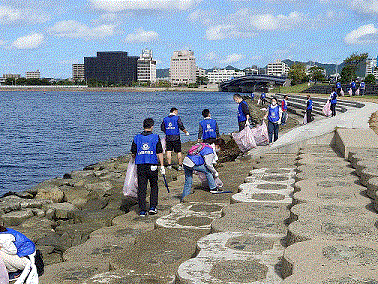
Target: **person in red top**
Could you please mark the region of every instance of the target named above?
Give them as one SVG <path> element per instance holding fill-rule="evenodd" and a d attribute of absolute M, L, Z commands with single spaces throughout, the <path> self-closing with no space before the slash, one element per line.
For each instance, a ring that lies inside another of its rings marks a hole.
<path fill-rule="evenodd" d="M 288 115 L 287 111 L 288 103 L 287 105 L 288 99 L 288 95 L 284 95 L 283 99 L 281 103 L 282 115 L 281 121 L 281 125 L 285 125 L 285 124 L 287 120 Z"/>

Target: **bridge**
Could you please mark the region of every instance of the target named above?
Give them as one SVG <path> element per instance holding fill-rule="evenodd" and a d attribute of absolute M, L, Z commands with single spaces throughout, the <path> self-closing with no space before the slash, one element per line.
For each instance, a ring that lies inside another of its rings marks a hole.
<path fill-rule="evenodd" d="M 286 78 L 268 75 L 250 75 L 248 76 L 244 76 L 235 78 L 221 83 L 219 86 L 220 91 L 225 92 L 230 92 L 251 93 L 256 91 L 260 91 L 267 92 L 268 90 L 268 85 L 277 85 L 281 86 L 285 84 Z"/>

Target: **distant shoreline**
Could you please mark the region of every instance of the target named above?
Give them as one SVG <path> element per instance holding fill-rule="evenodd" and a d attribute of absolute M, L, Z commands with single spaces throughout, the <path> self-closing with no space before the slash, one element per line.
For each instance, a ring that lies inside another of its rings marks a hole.
<path fill-rule="evenodd" d="M 0 86 L 0 91 L 6 92 L 9 91 L 20 91 L 18 92 L 27 91 L 40 91 L 44 92 L 65 91 L 90 92 L 162 92 L 166 91 L 185 92 L 219 92 L 218 88 L 205 88 L 201 87 L 197 88 L 177 87 L 162 88 L 154 87 L 91 87 L 76 85 L 78 86 Z"/>

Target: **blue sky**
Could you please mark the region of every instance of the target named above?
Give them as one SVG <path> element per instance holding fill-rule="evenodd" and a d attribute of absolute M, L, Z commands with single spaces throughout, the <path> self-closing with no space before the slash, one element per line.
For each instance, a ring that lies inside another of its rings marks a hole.
<path fill-rule="evenodd" d="M 97 51 L 127 51 L 131 55 L 139 55 L 144 48 L 152 49 L 158 64 L 157 68 L 169 68 L 170 58 L 174 50 L 190 49 L 195 53 L 197 65 L 202 68 L 223 67 L 230 65 L 243 68 L 253 65 L 264 66 L 275 59 L 309 60 L 327 63 L 339 63 L 353 52 L 367 52 L 372 56 L 377 56 L 378 30 L 378 0 L 355 0 L 351 1 L 333 0 L 258 0 L 254 1 L 242 0 L 153 0 L 62 0 L 58 1 L 36 0 L 9 0 L 0 2 L 0 75 L 6 73 L 19 73 L 24 76 L 26 71 L 40 69 L 42 77 L 71 78 L 71 63 L 83 63 L 84 56 L 95 56 Z"/>

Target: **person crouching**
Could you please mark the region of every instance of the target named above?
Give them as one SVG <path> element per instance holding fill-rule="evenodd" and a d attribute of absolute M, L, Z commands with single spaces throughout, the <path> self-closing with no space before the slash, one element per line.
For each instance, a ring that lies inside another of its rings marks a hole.
<path fill-rule="evenodd" d="M 201 172 L 205 174 L 211 193 L 217 193 L 221 191 L 221 190 L 217 188 L 214 178 L 220 176 L 214 167 L 217 159 L 216 151 L 218 153 L 225 143 L 223 139 L 220 138 L 215 140 L 214 145 L 214 150 L 211 145 L 204 143 L 199 143 L 193 146 L 189 151 L 188 155 L 184 158 L 183 163 L 185 174 L 185 180 L 184 189 L 182 195 L 182 200 L 191 193 L 191 189 L 193 181 L 193 171 Z"/>

